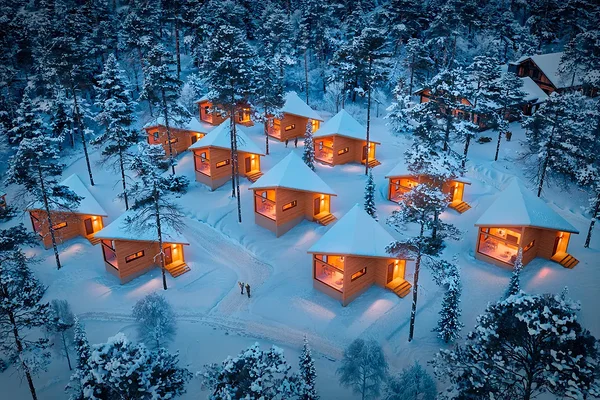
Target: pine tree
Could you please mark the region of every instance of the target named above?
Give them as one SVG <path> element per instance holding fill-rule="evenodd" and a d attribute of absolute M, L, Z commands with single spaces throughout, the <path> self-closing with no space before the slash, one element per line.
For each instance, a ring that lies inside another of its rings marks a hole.
<path fill-rule="evenodd" d="M 392 376 L 388 379 L 384 400 L 435 400 L 437 395 L 436 382 L 419 363 L 415 362 L 413 366 L 409 368 L 404 368 L 400 374 L 396 377 Z"/>
<path fill-rule="evenodd" d="M 376 398 L 380 395 L 381 387 L 388 372 L 388 365 L 381 347 L 374 339 L 366 341 L 362 339 L 355 339 L 345 350 L 340 366 L 336 371 L 340 378 L 340 385 L 350 387 L 354 393 L 361 394 L 362 399 Z"/>
<path fill-rule="evenodd" d="M 75 370 L 71 375 L 69 384 L 66 386 L 65 391 L 70 394 L 69 396 L 69 400 L 84 400 L 83 388 L 85 387 L 90 376 L 89 372 L 88 361 L 91 355 L 91 348 L 88 341 L 84 326 L 80 322 L 76 316 L 73 322 L 73 347 L 77 356 Z M 96 391 L 96 395 L 101 394 Z"/>
<path fill-rule="evenodd" d="M 314 145 L 311 119 L 307 123 L 304 138 L 304 149 L 302 158 L 305 163 L 311 170 L 315 171 L 314 160 Z"/>
<path fill-rule="evenodd" d="M 387 109 L 388 113 L 384 118 L 389 120 L 388 126 L 389 125 L 393 134 L 398 135 L 403 135 L 412 132 L 413 127 L 410 121 L 411 114 L 410 109 L 413 105 L 410 99 L 410 95 L 404 94 L 404 82 L 400 81 L 393 90 L 394 100 L 391 105 Z"/>
<path fill-rule="evenodd" d="M 499 106 L 495 114 L 495 128 L 498 132 L 498 137 L 494 160 L 497 161 L 498 159 L 502 136 L 508 132 L 509 124 L 508 115 L 521 112 L 513 106 L 520 103 L 526 94 L 522 91 L 523 84 L 521 79 L 512 72 L 502 73 L 500 78 L 497 82 L 493 91 L 497 96 L 493 99 Z"/>
<path fill-rule="evenodd" d="M 50 304 L 50 311 L 51 319 L 50 323 L 46 328 L 52 336 L 52 345 L 55 351 L 66 358 L 69 370 L 72 370 L 70 353 L 73 343 L 73 337 L 74 315 L 71 310 L 69 303 L 65 300 L 61 300 L 53 299 Z"/>
<path fill-rule="evenodd" d="M 20 143 L 23 139 L 33 137 L 35 134 L 43 129 L 43 122 L 40 116 L 39 110 L 35 105 L 32 96 L 34 93 L 34 89 L 28 86 L 25 90 L 20 104 L 16 111 L 16 117 L 13 123 L 14 127 L 8 132 L 10 142 L 16 144 Z"/>
<path fill-rule="evenodd" d="M 158 349 L 166 343 L 173 340 L 176 332 L 176 325 L 175 314 L 172 307 L 164 297 L 156 293 L 152 293 L 141 299 L 134 305 L 132 314 L 138 324 L 138 335 L 141 341 L 154 350 Z"/>
<path fill-rule="evenodd" d="M 174 398 L 186 392 L 185 386 L 191 377 L 191 373 L 185 368 L 178 366 L 178 354 L 171 354 L 162 348 L 156 351 L 150 351 L 142 344 L 134 344 L 128 341 L 124 334 L 119 333 L 105 343 L 92 346 L 90 355 L 87 360 L 85 374 L 81 380 L 83 387 L 83 399 L 110 399 L 114 398 L 143 399 Z"/>
<path fill-rule="evenodd" d="M 68 104 L 63 90 L 57 90 L 54 101 L 52 106 L 50 127 L 52 136 L 56 138 L 61 138 L 63 139 L 68 136 L 71 147 L 74 147 L 75 140 L 72 129 L 73 121 L 71 117 L 68 113 Z"/>
<path fill-rule="evenodd" d="M 364 201 L 364 208 L 367 213 L 376 220 L 378 220 L 377 216 L 377 212 L 375 202 L 375 184 L 373 179 L 372 170 L 369 170 L 369 173 L 365 188 Z"/>
<path fill-rule="evenodd" d="M 164 159 L 165 153 L 161 145 L 150 145 L 146 143 L 139 143 L 137 154 L 131 156 L 127 163 L 128 168 L 136 173 L 138 180 L 131 185 L 129 193 L 134 202 L 130 209 L 134 211 L 127 219 L 128 225 L 140 231 L 152 230 L 156 232 L 156 239 L 158 243 L 159 254 L 157 255 L 162 272 L 163 289 L 167 290 L 164 247 L 164 229 L 179 231 L 184 224 L 182 219 L 183 217 L 179 208 L 172 198 L 173 195 L 179 195 L 185 192 L 189 182 L 185 177 L 172 175 L 166 177 L 162 174 L 171 162 Z"/>
<path fill-rule="evenodd" d="M 257 343 L 244 350 L 237 357 L 229 357 L 220 364 L 207 365 L 203 375 L 203 386 L 211 392 L 209 400 L 246 399 L 262 399 L 269 400 L 291 398 L 294 392 L 294 380 L 290 374 L 290 367 L 284 357 L 283 350 L 275 346 L 267 351 L 262 351 Z"/>
<path fill-rule="evenodd" d="M 146 56 L 143 70 L 144 72 L 144 84 L 140 96 L 140 100 L 147 100 L 151 108 L 155 107 L 160 117 L 163 121 L 167 135 L 168 147 L 168 153 L 172 174 L 175 175 L 175 162 L 174 158 L 176 154 L 172 146 L 171 126 L 186 124 L 190 119 L 190 115 L 184 107 L 180 105 L 178 101 L 182 82 L 174 75 L 172 55 L 166 50 L 162 44 L 157 44 L 149 50 Z"/>
<path fill-rule="evenodd" d="M 58 184 L 57 178 L 61 176 L 64 166 L 59 162 L 60 156 L 59 147 L 62 139 L 49 136 L 43 129 L 39 121 L 33 125 L 29 125 L 28 137 L 21 140 L 16 152 L 9 160 L 9 168 L 7 172 L 7 182 L 21 185 L 36 205 L 46 212 L 46 222 L 51 237 L 57 268 L 61 269 L 61 265 L 52 217 L 52 211 L 58 209 L 68 210 L 77 206 L 82 199 L 67 188 Z"/>
<path fill-rule="evenodd" d="M 448 343 L 460 338 L 460 331 L 464 325 L 460 321 L 461 312 L 460 303 L 460 298 L 462 291 L 462 286 L 460 280 L 460 273 L 456 266 L 449 263 L 445 263 L 444 268 L 445 272 L 441 283 L 445 287 L 445 291 L 437 325 L 433 331 L 438 333 L 438 337 Z"/>
<path fill-rule="evenodd" d="M 600 87 L 600 76 L 597 72 L 597 67 L 600 63 L 600 30 L 596 29 L 592 29 L 578 34 L 565 46 L 564 52 L 559 67 L 559 71 L 561 78 L 566 79 L 574 86 L 576 77 L 581 79 L 586 89 L 595 88 Z"/>
<path fill-rule="evenodd" d="M 523 255 L 523 251 L 521 247 L 519 247 L 513 269 L 509 284 L 504 297 L 507 298 L 513 295 L 519 294 L 521 290 L 520 283 L 520 274 L 523 268 L 522 259 Z"/>
<path fill-rule="evenodd" d="M 599 352 L 596 345 L 597 339 L 581 326 L 577 318 L 578 304 L 556 294 L 528 295 L 520 294 L 488 306 L 484 314 L 478 317 L 476 328 L 467 336 L 466 343 L 438 353 L 433 363 L 436 376 L 445 383 L 450 383 L 442 398 L 489 398 L 532 399 L 543 393 L 549 393 L 557 398 L 588 398 L 598 395 Z"/>
<path fill-rule="evenodd" d="M 126 181 L 125 162 L 126 152 L 133 144 L 137 143 L 139 136 L 137 132 L 132 126 L 135 119 L 134 112 L 135 106 L 124 73 L 120 68 L 115 57 L 111 54 L 107 59 L 103 72 L 99 77 L 96 89 L 96 105 L 99 110 L 95 119 L 104 127 L 104 131 L 94 139 L 93 143 L 103 146 L 102 154 L 105 162 L 116 161 L 111 165 L 120 171 L 123 192 L 123 197 L 126 209 L 129 210 Z"/>
<path fill-rule="evenodd" d="M 34 276 L 28 265 L 28 260 L 21 247 L 27 244 L 31 244 L 33 240 L 22 225 L 5 230 L 0 230 L 0 296 L 0 351 L 26 378 L 32 398 L 36 400 L 37 396 L 33 380 L 33 376 L 46 368 L 50 361 L 49 346 L 48 340 L 42 337 L 36 338 L 37 332 L 40 328 L 49 325 L 51 318 L 48 304 L 41 302 L 46 289 Z"/>
<path fill-rule="evenodd" d="M 422 74 L 424 71 L 428 76 L 433 62 L 429 56 L 427 47 L 419 38 L 411 38 L 406 42 L 405 49 L 404 67 L 410 71 L 408 87 L 405 95 L 409 96 L 413 96 L 413 89 L 417 86 L 424 83 L 424 80 Z M 398 0 L 402 2 L 406 0 Z"/>
<path fill-rule="evenodd" d="M 298 396 L 300 400 L 318 400 L 320 397 L 317 392 L 316 387 L 316 372 L 309 344 L 306 336 L 304 336 L 303 346 L 299 361 L 299 369 Z"/>

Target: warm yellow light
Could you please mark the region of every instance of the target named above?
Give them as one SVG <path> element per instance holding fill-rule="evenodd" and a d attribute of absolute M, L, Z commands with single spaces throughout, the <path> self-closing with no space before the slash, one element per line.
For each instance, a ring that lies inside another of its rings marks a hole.
<path fill-rule="evenodd" d="M 177 245 L 176 244 L 172 244 L 172 248 L 175 249 L 176 249 Z"/>
<path fill-rule="evenodd" d="M 253 153 L 251 156 L 252 161 L 253 160 L 255 159 L 255 155 Z"/>
<path fill-rule="evenodd" d="M 97 215 L 96 217 L 95 215 L 93 218 L 93 221 L 97 221 L 98 219 Z"/>
<path fill-rule="evenodd" d="M 395 260 L 395 261 L 396 266 L 399 262 L 399 260 Z"/>
<path fill-rule="evenodd" d="M 325 195 L 321 195 L 321 200 L 324 200 L 325 199 Z"/>

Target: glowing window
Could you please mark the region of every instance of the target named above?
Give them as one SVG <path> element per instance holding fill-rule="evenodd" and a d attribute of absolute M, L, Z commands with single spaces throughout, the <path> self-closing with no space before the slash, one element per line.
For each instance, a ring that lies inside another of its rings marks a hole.
<path fill-rule="evenodd" d="M 367 271 L 367 269 L 366 267 L 362 269 L 351 275 L 351 281 L 354 281 L 359 278 L 365 275 Z"/>
<path fill-rule="evenodd" d="M 289 131 L 295 129 L 295 124 L 290 124 L 292 125 L 289 125 L 285 127 L 285 131 Z"/>
<path fill-rule="evenodd" d="M 295 200 L 291 202 L 284 205 L 283 204 L 282 210 L 284 211 L 288 210 L 297 206 L 297 201 Z"/>
<path fill-rule="evenodd" d="M 341 155 L 349 152 L 349 147 L 346 147 L 340 150 L 338 150 L 338 155 Z"/>
<path fill-rule="evenodd" d="M 144 256 L 144 251 L 142 250 L 130 255 L 125 258 L 126 263 L 128 263 L 136 259 L 140 258 Z"/>
<path fill-rule="evenodd" d="M 67 226 L 67 222 L 62 222 L 57 224 L 56 224 L 52 226 L 53 231 L 54 230 L 58 230 L 63 228 Z"/>
<path fill-rule="evenodd" d="M 226 166 L 230 164 L 230 160 L 228 159 L 221 161 L 216 163 L 216 168 L 218 168 Z"/>

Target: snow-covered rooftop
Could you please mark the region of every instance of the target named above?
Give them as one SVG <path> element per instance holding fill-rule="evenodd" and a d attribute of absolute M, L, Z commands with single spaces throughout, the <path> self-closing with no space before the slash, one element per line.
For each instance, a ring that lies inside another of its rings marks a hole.
<path fill-rule="evenodd" d="M 279 187 L 284 188 L 324 194 L 336 195 L 336 193 L 313 171 L 305 164 L 303 160 L 292 151 L 284 158 L 249 187 L 249 189 L 260 189 L 275 188 Z"/>
<path fill-rule="evenodd" d="M 506 188 L 498 195 L 496 199 L 491 205 L 480 217 L 475 224 L 477 226 L 528 226 L 549 229 L 566 232 L 579 233 L 578 230 L 547 205 L 542 199 L 537 197 L 524 186 L 521 182 L 514 178 Z"/>
<path fill-rule="evenodd" d="M 535 63 L 557 89 L 570 87 L 573 78 L 572 74 L 568 74 L 565 76 L 559 75 L 559 67 L 561 63 L 561 59 L 564 53 L 562 52 L 555 53 L 552 53 L 529 56 L 524 56 L 515 62 L 515 64 L 520 64 L 530 58 Z M 582 84 L 581 77 L 575 74 L 574 86 L 580 85 Z"/>
<path fill-rule="evenodd" d="M 79 196 L 83 198 L 78 205 L 72 209 L 66 210 L 59 207 L 51 207 L 51 209 L 70 212 L 72 213 L 99 216 L 108 216 L 107 212 L 106 212 L 89 191 L 77 174 L 73 174 L 61 182 L 60 185 L 66 186 L 70 190 Z M 36 203 L 31 209 L 43 209 L 43 205 L 40 203 Z"/>
<path fill-rule="evenodd" d="M 323 121 L 323 118 L 305 102 L 298 96 L 296 92 L 288 92 L 285 96 L 285 102 L 283 107 L 278 111 L 285 113 L 296 115 L 298 116 L 316 120 Z"/>
<path fill-rule="evenodd" d="M 407 168 L 404 162 L 400 162 L 387 174 L 385 176 L 386 179 L 390 178 L 409 177 L 415 176 Z M 459 182 L 467 184 L 472 184 L 471 180 L 469 178 L 462 176 L 464 177 L 458 177 L 453 179 L 453 181 Z"/>
<path fill-rule="evenodd" d="M 525 94 L 524 100 L 528 102 L 533 102 L 540 103 L 544 102 L 548 99 L 548 95 L 529 77 L 522 77 L 521 79 L 523 83 L 522 90 Z"/>
<path fill-rule="evenodd" d="M 381 225 L 365 212 L 358 203 L 353 208 L 331 227 L 308 251 L 310 253 L 322 253 L 376 257 L 392 257 L 385 249 L 395 240 Z"/>
<path fill-rule="evenodd" d="M 231 143 L 230 120 L 228 119 L 216 127 L 205 136 L 189 147 L 189 150 L 210 147 L 214 147 L 231 150 Z M 240 126 L 236 126 L 236 130 L 237 146 L 239 151 L 255 154 L 264 155 L 262 151 L 248 136 Z"/>
<path fill-rule="evenodd" d="M 366 140 L 366 128 L 350 115 L 346 110 L 343 109 L 322 125 L 313 135 L 316 138 L 337 135 L 360 140 Z"/>
<path fill-rule="evenodd" d="M 205 95 L 203 96 L 199 99 L 194 102 L 196 103 L 200 103 L 205 102 L 211 100 L 208 98 L 209 97 Z"/>
<path fill-rule="evenodd" d="M 111 223 L 95 234 L 95 238 L 104 239 L 158 242 L 158 231 L 155 223 L 149 223 L 143 227 L 132 224 L 128 221 L 128 216 L 133 218 L 134 214 L 131 210 L 124 213 Z M 161 224 L 163 243 L 190 244 L 183 235 L 172 228 L 167 224 Z"/>
<path fill-rule="evenodd" d="M 213 129 L 213 126 L 209 124 L 200 121 L 193 116 L 189 121 L 184 123 L 179 121 L 170 121 L 170 126 L 176 128 L 195 132 L 206 133 Z M 144 125 L 144 129 L 160 126 L 165 126 L 163 117 L 159 117 L 150 121 Z"/>

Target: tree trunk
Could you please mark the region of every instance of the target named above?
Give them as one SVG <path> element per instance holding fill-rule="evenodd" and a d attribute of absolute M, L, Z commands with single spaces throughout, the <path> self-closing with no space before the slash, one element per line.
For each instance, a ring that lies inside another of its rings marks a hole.
<path fill-rule="evenodd" d="M 232 197 L 235 198 L 236 196 L 235 167 L 234 161 L 235 157 L 235 148 L 234 144 L 235 138 L 233 130 L 235 125 L 235 118 L 234 114 L 235 108 L 233 96 L 232 97 L 232 105 L 230 109 L 230 135 L 231 157 L 231 165 L 232 187 Z"/>
<path fill-rule="evenodd" d="M 409 85 L 409 90 L 408 95 L 411 96 L 412 96 L 413 85 L 414 75 L 415 56 L 414 54 L 413 54 L 412 58 L 411 69 Z"/>
<path fill-rule="evenodd" d="M 127 210 L 129 209 L 127 192 L 126 187 L 126 179 L 124 163 L 123 152 L 119 143 L 119 163 L 121 172 L 121 176 L 123 191 L 123 196 L 125 204 Z"/>
<path fill-rule="evenodd" d="M 179 19 L 177 15 L 175 18 L 174 28 L 175 42 L 176 57 L 177 71 L 177 78 L 180 79 L 181 69 L 180 43 L 179 32 Z"/>
<path fill-rule="evenodd" d="M 16 321 L 13 312 L 7 312 L 12 328 L 14 338 L 16 347 L 19 354 L 19 360 L 23 369 L 25 373 L 28 384 L 33 400 L 37 400 L 37 396 L 29 366 L 26 363 L 24 357 L 21 357 L 24 349 L 20 338 L 18 329 Z"/>
<path fill-rule="evenodd" d="M 464 157 L 462 161 L 462 168 L 465 168 L 467 156 L 470 144 L 471 136 L 469 135 L 467 135 L 465 142 L 464 153 Z"/>
<path fill-rule="evenodd" d="M 306 99 L 306 103 L 309 104 L 309 90 L 308 71 L 308 51 L 309 50 L 305 49 L 304 54 L 304 61 L 305 79 Z"/>
<path fill-rule="evenodd" d="M 166 100 L 166 96 L 164 88 L 162 88 L 161 91 L 162 103 L 164 122 L 166 130 L 168 143 L 170 165 L 171 165 L 172 174 L 175 175 L 175 166 L 173 156 L 173 152 L 171 140 L 171 133 L 169 125 L 168 114 L 168 109 Z"/>
<path fill-rule="evenodd" d="M 235 147 L 234 156 L 235 176 L 235 180 L 236 192 L 237 202 L 238 222 L 241 223 L 242 221 L 241 204 L 241 200 L 239 179 L 239 164 L 237 144 L 237 136 L 235 124 L 233 126 L 234 149 Z"/>
<path fill-rule="evenodd" d="M 540 197 L 542 191 L 546 173 L 551 155 L 553 143 L 554 136 L 556 131 L 559 116 L 557 111 L 555 117 L 555 121 L 549 138 L 546 147 L 546 153 L 541 170 L 541 174 L 540 179 L 538 184 L 538 188 L 537 197 Z"/>
<path fill-rule="evenodd" d="M 87 144 L 85 138 L 84 130 L 82 125 L 77 98 L 75 90 L 73 83 L 71 87 L 74 103 L 75 122 L 78 129 L 79 130 L 83 148 L 86 161 L 86 164 L 89 176 L 91 186 L 94 186 L 93 173 L 92 175 L 91 165 L 87 148 Z"/>
<path fill-rule="evenodd" d="M 584 248 L 589 248 L 591 240 L 592 234 L 598 214 L 600 213 L 600 191 L 599 189 L 597 195 L 595 205 L 589 227 L 584 246 Z"/>
<path fill-rule="evenodd" d="M 506 106 L 504 106 L 501 111 L 502 113 L 500 117 L 500 126 L 498 135 L 498 139 L 496 149 L 494 160 L 495 161 L 499 160 L 498 159 L 502 135 L 504 127 L 504 122 L 503 122 L 506 112 Z"/>
<path fill-rule="evenodd" d="M 72 371 L 72 367 L 67 344 L 66 342 L 65 333 L 63 330 L 61 333 L 61 337 L 64 350 L 65 348 L 65 353 L 68 364 L 69 370 Z"/>
<path fill-rule="evenodd" d="M 265 108 L 265 121 L 264 125 L 265 133 L 265 151 L 266 155 L 269 155 L 269 136 L 268 132 L 270 125 L 271 121 L 267 118 L 267 112 Z"/>
<path fill-rule="evenodd" d="M 45 210 L 47 214 L 47 221 L 53 247 L 53 249 L 57 265 L 57 269 L 61 269 L 61 264 L 58 250 L 56 242 L 55 233 L 53 228 L 53 224 L 50 211 L 49 204 L 44 182 L 43 177 L 41 166 L 38 161 L 38 175 L 40 182 L 40 188 L 41 188 L 44 205 Z"/>
<path fill-rule="evenodd" d="M 419 277 L 420 267 L 422 256 L 422 251 L 421 244 L 419 244 L 418 249 L 418 253 L 416 259 L 415 266 L 415 270 L 413 280 L 413 298 L 411 312 L 409 332 L 409 336 L 408 341 L 411 342 L 414 336 L 414 329 L 416 316 L 418 293 L 418 281 Z M 424 228 L 424 224 L 421 222 L 420 234 L 419 236 L 422 241 L 423 238 Z"/>
<path fill-rule="evenodd" d="M 167 291 L 166 269 L 164 253 L 163 245 L 162 232 L 160 217 L 159 194 L 156 188 L 156 184 L 154 184 L 153 193 L 156 218 L 157 231 L 159 248 L 160 263 L 162 275 L 163 289 Z"/>
<path fill-rule="evenodd" d="M 369 78 L 369 82 L 367 87 L 368 91 L 367 100 L 367 115 L 366 138 L 366 144 L 365 165 L 365 175 L 368 175 L 369 167 L 369 163 L 370 129 L 370 122 L 371 100 L 371 86 L 370 77 L 372 66 L 372 57 L 369 60 L 369 72 L 368 70 Z"/>

